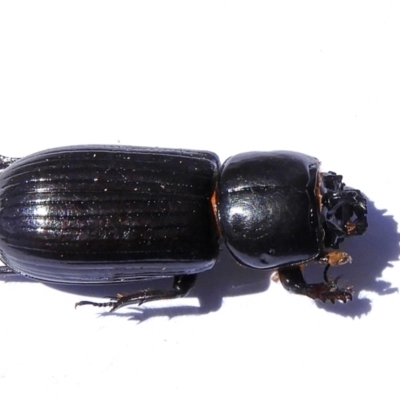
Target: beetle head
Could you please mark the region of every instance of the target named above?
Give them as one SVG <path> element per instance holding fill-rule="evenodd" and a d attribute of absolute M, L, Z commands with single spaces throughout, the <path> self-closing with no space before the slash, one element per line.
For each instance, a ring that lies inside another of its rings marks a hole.
<path fill-rule="evenodd" d="M 338 248 L 340 243 L 349 235 L 361 235 L 367 230 L 367 208 L 366 199 L 360 191 L 346 186 L 342 181 L 342 176 L 331 172 L 321 174 L 322 180 L 321 186 L 322 202 L 322 209 L 321 213 L 322 219 L 322 224 L 325 234 L 324 241 L 325 247 Z"/>

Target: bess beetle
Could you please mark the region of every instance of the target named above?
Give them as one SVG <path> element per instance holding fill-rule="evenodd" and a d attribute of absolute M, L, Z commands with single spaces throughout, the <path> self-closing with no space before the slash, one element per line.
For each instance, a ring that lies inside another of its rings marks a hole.
<path fill-rule="evenodd" d="M 197 274 L 213 267 L 219 254 L 219 241 L 222 237 L 232 256 L 242 265 L 257 269 L 276 269 L 283 286 L 289 291 L 323 301 L 352 300 L 352 287 L 339 287 L 337 280 L 327 277 L 327 268 L 351 261 L 350 255 L 336 249 L 346 236 L 363 234 L 367 228 L 366 199 L 359 191 L 345 186 L 340 175 L 320 172 L 318 159 L 303 154 L 285 151 L 244 153 L 229 158 L 221 167 L 217 156 L 213 152 L 118 146 L 76 146 L 46 150 L 20 159 L 0 157 L 0 258 L 4 265 L 0 267 L 0 273 L 16 273 L 44 282 L 80 284 L 114 283 L 174 276 L 172 290 L 148 289 L 124 296 L 118 296 L 105 303 L 82 301 L 76 305 L 108 306 L 113 310 L 126 305 L 185 296 L 194 285 Z M 301 270 L 310 261 L 325 263 L 324 281 L 316 284 L 306 283 Z"/>

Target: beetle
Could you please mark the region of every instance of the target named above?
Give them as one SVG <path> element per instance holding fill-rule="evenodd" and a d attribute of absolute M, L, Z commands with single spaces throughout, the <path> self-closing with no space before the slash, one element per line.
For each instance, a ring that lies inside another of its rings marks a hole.
<path fill-rule="evenodd" d="M 119 146 L 88 145 L 57 148 L 43 151 L 19 159 L 0 157 L 0 258 L 3 263 L 0 272 L 21 274 L 29 278 L 51 283 L 92 284 L 113 283 L 169 277 L 174 278 L 172 290 L 151 289 L 113 298 L 106 302 L 81 301 L 75 305 L 109 306 L 112 311 L 126 305 L 186 296 L 195 283 L 197 274 L 212 268 L 218 257 L 220 239 L 224 240 L 230 253 L 241 264 L 252 269 L 276 269 L 284 287 L 289 291 L 323 301 L 352 300 L 352 286 L 340 287 L 337 279 L 328 278 L 327 272 L 330 267 L 351 261 L 350 255 L 337 249 L 346 237 L 364 233 L 367 228 L 367 201 L 360 191 L 345 186 L 340 175 L 320 172 L 318 159 L 300 153 L 285 151 L 243 153 L 229 158 L 221 167 L 218 156 L 212 152 Z M 305 281 L 302 270 L 311 260 L 325 264 L 323 283 L 311 284 Z"/>

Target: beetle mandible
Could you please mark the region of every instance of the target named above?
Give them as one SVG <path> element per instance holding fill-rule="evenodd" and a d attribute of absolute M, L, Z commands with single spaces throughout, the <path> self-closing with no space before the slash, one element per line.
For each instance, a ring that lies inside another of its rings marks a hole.
<path fill-rule="evenodd" d="M 219 253 L 219 241 L 222 237 L 232 256 L 242 265 L 257 269 L 276 269 L 283 286 L 290 291 L 324 301 L 352 300 L 352 287 L 339 287 L 337 280 L 327 277 L 327 268 L 351 261 L 350 255 L 338 250 L 345 237 L 364 233 L 367 227 L 366 200 L 360 191 L 345 186 L 340 175 L 320 172 L 318 159 L 303 154 L 285 151 L 244 153 L 229 158 L 221 167 L 217 156 L 213 152 L 120 146 L 97 146 L 91 145 L 50 149 L 19 159 L 0 157 L 0 258 L 4 265 L 0 267 L 1 273 L 18 273 L 30 278 L 47 282 L 79 284 L 112 283 L 167 277 L 174 277 L 172 290 L 150 289 L 112 299 L 104 303 L 81 301 L 76 305 L 110 306 L 112 311 L 126 305 L 185 296 L 194 285 L 197 274 L 213 267 Z M 310 260 L 325 263 L 324 282 L 309 285 L 303 277 L 302 269 Z"/>

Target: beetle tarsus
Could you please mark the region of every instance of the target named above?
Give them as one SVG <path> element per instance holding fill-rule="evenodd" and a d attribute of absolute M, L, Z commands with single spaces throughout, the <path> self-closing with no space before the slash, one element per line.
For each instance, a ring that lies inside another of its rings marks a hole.
<path fill-rule="evenodd" d="M 115 302 L 112 301 L 108 302 L 100 303 L 88 301 L 82 301 L 75 303 L 75 308 L 79 307 L 77 306 L 90 305 L 98 307 L 112 307 Z"/>
<path fill-rule="evenodd" d="M 151 301 L 172 299 L 186 296 L 194 285 L 196 278 L 196 273 L 191 275 L 180 275 L 175 277 L 172 290 L 168 290 L 146 289 L 133 294 L 125 295 L 119 294 L 109 302 L 100 303 L 88 301 L 81 301 L 75 304 L 75 308 L 82 305 L 90 305 L 100 307 L 111 307 L 110 312 L 112 312 L 122 307 L 129 305 L 138 305 L 138 306 Z"/>
<path fill-rule="evenodd" d="M 337 278 L 329 283 L 323 283 L 319 284 L 311 285 L 309 293 L 306 293 L 307 296 L 313 299 L 318 299 L 324 302 L 330 301 L 333 305 L 337 301 L 341 301 L 345 303 L 352 300 L 352 287 L 350 286 L 344 288 L 340 288 L 337 284 Z"/>

